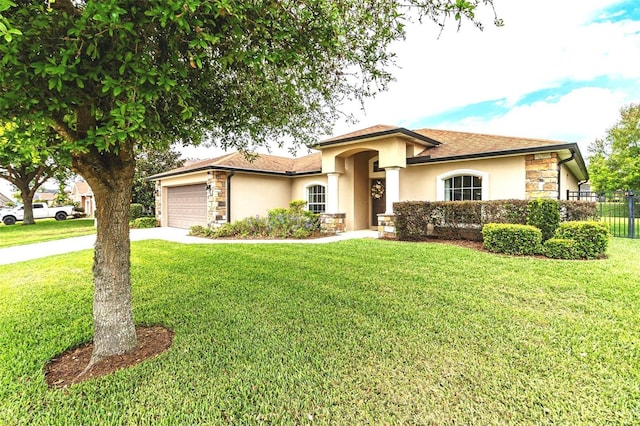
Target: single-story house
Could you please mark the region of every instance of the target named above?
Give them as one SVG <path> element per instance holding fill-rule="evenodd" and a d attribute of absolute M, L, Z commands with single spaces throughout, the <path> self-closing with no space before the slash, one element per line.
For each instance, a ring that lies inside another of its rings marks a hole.
<path fill-rule="evenodd" d="M 375 228 L 387 217 L 393 215 L 393 202 L 419 200 L 439 201 L 466 200 L 528 199 L 543 197 L 565 199 L 569 190 L 578 190 L 580 185 L 588 180 L 586 167 L 577 144 L 540 139 L 500 136 L 430 129 L 409 130 L 401 127 L 378 125 L 322 141 L 313 147 L 318 152 L 296 159 L 261 154 L 255 161 L 249 161 L 239 152 L 201 161 L 150 177 L 156 183 L 156 214 L 162 226 L 186 228 L 195 225 L 215 227 L 223 223 L 255 215 L 265 215 L 270 208 L 285 207 L 294 199 L 308 200 L 308 209 L 323 214 L 337 231 Z"/>
<path fill-rule="evenodd" d="M 84 180 L 75 182 L 71 192 L 71 198 L 74 203 L 78 203 L 79 206 L 83 208 L 85 213 L 87 217 L 93 217 L 95 209 L 95 200 L 94 195 L 90 186 Z"/>

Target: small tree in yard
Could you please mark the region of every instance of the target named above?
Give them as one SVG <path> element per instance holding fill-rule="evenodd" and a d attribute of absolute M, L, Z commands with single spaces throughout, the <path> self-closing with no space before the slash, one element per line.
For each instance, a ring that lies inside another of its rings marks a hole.
<path fill-rule="evenodd" d="M 25 117 L 46 122 L 71 147 L 73 168 L 86 179 L 96 197 L 98 224 L 94 263 L 94 350 L 90 366 L 107 356 L 124 353 L 137 347 L 131 300 L 130 271 L 129 211 L 137 152 L 146 147 L 167 148 L 172 141 L 195 145 L 206 137 L 225 147 L 246 150 L 269 141 L 291 139 L 301 143 L 313 143 L 320 134 L 328 133 L 344 99 L 361 100 L 385 88 L 392 76 L 387 69 L 394 57 L 388 50 L 390 43 L 403 37 L 403 27 L 411 15 L 422 15 L 440 23 L 450 16 L 460 21 L 466 18 L 474 22 L 479 2 L 452 0 L 307 1 L 295 2 L 273 1 L 232 2 L 224 0 L 147 1 L 133 0 L 25 0 L 1 13 L 10 27 L 23 34 L 13 34 L 11 42 L 0 44 L 0 118 Z M 480 3 L 491 6 L 491 0 L 484 0 Z"/>
<path fill-rule="evenodd" d="M 172 149 L 155 149 L 152 147 L 147 147 L 138 151 L 136 155 L 136 169 L 134 177 L 134 182 L 132 190 L 132 203 L 141 204 L 144 208 L 144 213 L 153 217 L 155 210 L 155 183 L 147 180 L 148 177 L 165 171 L 183 166 L 184 160 L 180 159 L 180 153 Z"/>
<path fill-rule="evenodd" d="M 70 166 L 70 153 L 63 144 L 61 138 L 48 126 L 28 120 L 20 121 L 9 121 L 0 127 L 0 178 L 7 180 L 18 188 L 24 211 L 23 225 L 34 224 L 32 204 L 38 189 L 48 180 L 59 175 L 63 175 Z"/>

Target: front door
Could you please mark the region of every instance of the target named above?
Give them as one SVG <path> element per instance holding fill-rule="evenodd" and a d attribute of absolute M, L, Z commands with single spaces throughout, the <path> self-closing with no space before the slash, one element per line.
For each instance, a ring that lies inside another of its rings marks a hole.
<path fill-rule="evenodd" d="M 385 213 L 386 207 L 386 194 L 385 179 L 372 179 L 370 186 L 371 208 L 372 215 L 371 220 L 372 226 L 378 226 L 378 214 Z"/>

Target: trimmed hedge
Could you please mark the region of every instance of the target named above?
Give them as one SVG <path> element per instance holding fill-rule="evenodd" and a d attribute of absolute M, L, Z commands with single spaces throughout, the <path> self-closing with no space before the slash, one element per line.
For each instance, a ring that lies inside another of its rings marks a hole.
<path fill-rule="evenodd" d="M 515 255 L 529 255 L 539 253 L 540 251 L 542 239 L 542 232 L 537 227 L 530 225 L 510 224 L 490 223 L 483 226 L 482 230 L 482 234 L 484 238 L 484 247 L 493 252 Z"/>
<path fill-rule="evenodd" d="M 605 224 L 593 221 L 579 221 L 577 222 L 567 222 L 560 224 L 555 234 L 555 238 L 572 240 L 576 243 L 574 245 L 576 258 L 585 259 L 595 259 L 604 257 L 609 242 L 610 232 Z"/>
<path fill-rule="evenodd" d="M 538 199 L 530 200 L 527 207 L 527 224 L 534 226 L 542 231 L 542 237 L 543 241 L 550 239 L 553 235 L 560 222 L 560 208 L 558 200 L 545 198 L 545 199 L 540 198 Z"/>
<path fill-rule="evenodd" d="M 578 259 L 579 257 L 576 250 L 576 242 L 570 239 L 552 238 L 543 243 L 543 248 L 542 253 L 547 257 L 557 259 Z"/>
<path fill-rule="evenodd" d="M 522 200 L 495 200 L 491 201 L 454 201 L 440 202 L 414 201 L 394 203 L 396 233 L 399 240 L 408 241 L 421 241 L 436 237 L 458 239 L 467 239 L 482 241 L 481 227 L 488 223 L 500 223 L 527 224 L 527 205 L 532 201 Z M 559 201 L 559 208 L 562 220 L 588 220 L 597 218 L 597 208 L 595 202 L 580 201 Z"/>

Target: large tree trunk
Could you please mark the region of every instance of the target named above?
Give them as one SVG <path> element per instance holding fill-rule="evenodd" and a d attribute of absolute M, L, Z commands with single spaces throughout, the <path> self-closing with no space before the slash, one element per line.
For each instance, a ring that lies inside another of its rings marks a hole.
<path fill-rule="evenodd" d="M 99 153 L 93 149 L 86 153 L 74 155 L 73 166 L 86 180 L 95 194 L 97 216 L 97 236 L 95 248 L 93 273 L 94 283 L 94 301 L 93 308 L 94 330 L 94 347 L 91 361 L 88 368 L 106 357 L 126 353 L 135 348 L 137 343 L 132 307 L 130 272 L 129 210 L 135 165 L 132 142 L 119 147 L 117 153 Z"/>

